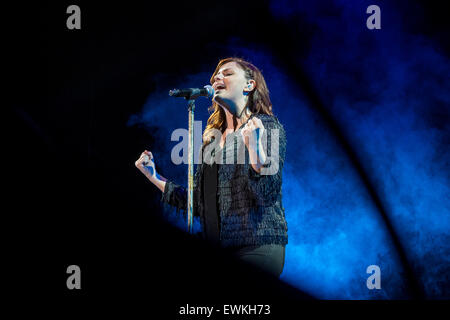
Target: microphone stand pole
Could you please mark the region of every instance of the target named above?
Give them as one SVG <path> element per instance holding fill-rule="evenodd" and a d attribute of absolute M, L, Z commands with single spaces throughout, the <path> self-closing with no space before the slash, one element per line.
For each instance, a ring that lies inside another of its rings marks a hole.
<path fill-rule="evenodd" d="M 195 99 L 185 98 L 189 100 L 188 101 L 189 121 L 188 128 L 188 183 L 187 206 L 187 225 L 188 233 L 193 234 L 193 187 L 194 165 L 194 117 L 195 103 Z"/>

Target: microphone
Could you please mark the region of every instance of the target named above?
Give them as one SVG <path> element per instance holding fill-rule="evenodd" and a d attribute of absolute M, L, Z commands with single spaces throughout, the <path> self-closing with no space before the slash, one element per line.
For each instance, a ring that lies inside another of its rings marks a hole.
<path fill-rule="evenodd" d="M 187 99 L 187 100 L 194 99 L 195 99 L 201 96 L 204 96 L 211 99 L 214 94 L 214 90 L 211 85 L 207 85 L 203 87 L 205 88 L 198 88 L 178 89 L 174 89 L 169 91 L 169 95 L 175 97 L 183 97 Z"/>

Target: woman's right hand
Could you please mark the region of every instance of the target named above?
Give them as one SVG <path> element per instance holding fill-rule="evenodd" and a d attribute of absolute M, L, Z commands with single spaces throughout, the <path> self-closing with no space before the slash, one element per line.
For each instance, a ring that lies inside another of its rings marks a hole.
<path fill-rule="evenodd" d="M 151 176 L 155 177 L 156 175 L 155 163 L 154 162 L 152 153 L 149 151 L 145 150 L 141 155 L 137 161 L 136 160 L 135 165 L 141 172 L 145 173 L 144 174 L 148 172 Z"/>

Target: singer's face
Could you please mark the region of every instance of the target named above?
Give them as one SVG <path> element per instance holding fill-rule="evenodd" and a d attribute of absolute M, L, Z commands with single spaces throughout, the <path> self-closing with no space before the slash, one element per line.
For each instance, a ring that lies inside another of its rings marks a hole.
<path fill-rule="evenodd" d="M 214 87 L 214 95 L 213 100 L 226 109 L 235 115 L 239 113 L 238 109 L 244 107 L 239 105 L 245 100 L 246 92 L 250 91 L 248 87 L 248 81 L 245 76 L 245 72 L 236 62 L 232 61 L 222 65 L 218 72 L 214 78 L 213 89 Z"/>

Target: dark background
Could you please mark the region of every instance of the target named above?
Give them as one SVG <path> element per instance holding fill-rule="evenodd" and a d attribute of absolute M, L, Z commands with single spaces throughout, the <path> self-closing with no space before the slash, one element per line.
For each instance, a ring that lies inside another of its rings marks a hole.
<path fill-rule="evenodd" d="M 13 65 L 16 74 L 10 80 L 21 88 L 15 95 L 12 153 L 19 170 L 15 170 L 11 184 L 12 195 L 8 200 L 14 203 L 14 215 L 19 229 L 14 238 L 22 249 L 16 252 L 23 266 L 38 264 L 43 273 L 33 291 L 38 295 L 44 291 L 70 305 L 75 301 L 77 305 L 102 305 L 100 298 L 110 304 L 119 304 L 128 299 L 139 305 L 147 304 L 149 309 L 166 312 L 168 318 L 172 318 L 178 307 L 186 304 L 257 303 L 283 306 L 288 309 L 274 309 L 274 313 L 296 309 L 296 300 L 310 297 L 286 284 L 265 277 L 250 269 L 236 270 L 231 259 L 220 256 L 201 243 L 168 224 L 162 218 L 160 196 L 137 171 L 133 164 L 142 149 L 156 141 L 146 128 L 125 126 L 131 114 L 139 112 L 147 97 L 156 87 L 148 75 L 164 72 L 176 76 L 195 72 L 205 65 L 215 65 L 219 58 L 225 57 L 218 47 L 204 44 L 237 35 L 244 42 L 263 43 L 281 63 L 287 75 L 292 75 L 314 104 L 315 93 L 292 54 L 306 53 L 313 30 L 295 28 L 271 17 L 268 4 L 263 1 L 192 2 L 126 3 L 121 4 L 77 2 L 82 12 L 82 30 L 67 30 L 66 23 L 68 2 L 54 3 L 41 3 L 33 20 L 31 33 L 27 31 L 30 24 L 18 23 L 11 28 L 22 29 L 27 37 L 11 38 L 26 58 Z M 448 20 L 438 2 L 422 2 L 424 11 L 420 21 L 410 26 L 431 37 L 439 37 Z M 66 269 L 71 264 L 80 265 L 82 272 L 82 290 L 78 292 L 66 290 Z M 24 21 L 31 10 L 21 10 L 17 21 Z M 448 44 L 442 46 L 448 55 Z M 22 290 L 29 291 L 26 283 Z"/>

